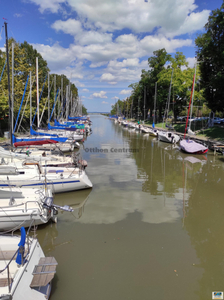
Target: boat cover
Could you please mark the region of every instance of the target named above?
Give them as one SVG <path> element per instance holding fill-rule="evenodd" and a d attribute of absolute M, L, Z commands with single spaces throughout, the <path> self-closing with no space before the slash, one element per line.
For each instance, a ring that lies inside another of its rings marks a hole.
<path fill-rule="evenodd" d="M 52 140 L 48 140 L 44 139 L 46 140 L 39 140 L 27 141 L 15 142 L 14 145 L 16 147 L 24 146 L 35 145 L 52 144 L 58 143 L 58 141 Z"/>
<path fill-rule="evenodd" d="M 192 140 L 187 140 L 183 139 L 185 140 L 180 141 L 180 146 L 183 151 L 189 153 L 204 153 L 209 149 L 203 145 Z"/>

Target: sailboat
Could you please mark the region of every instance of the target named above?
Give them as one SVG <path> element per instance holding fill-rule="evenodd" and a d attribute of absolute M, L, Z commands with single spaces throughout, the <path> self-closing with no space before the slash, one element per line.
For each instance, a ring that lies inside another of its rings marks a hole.
<path fill-rule="evenodd" d="M 44 194 L 44 190 L 38 189 L 32 189 L 10 188 L 0 188 L 0 230 L 7 230 L 18 229 L 22 226 L 25 227 L 29 227 L 32 219 L 35 225 L 45 224 L 51 219 L 56 222 L 57 209 L 52 206 L 53 200 L 52 193 L 50 189 L 47 190 L 48 194 L 46 197 Z M 51 204 L 49 203 L 47 199 L 52 199 Z"/>
<path fill-rule="evenodd" d="M 86 173 L 82 166 L 78 167 L 72 167 L 72 168 L 64 166 L 44 166 L 37 162 L 29 161 L 31 162 L 20 162 L 12 163 L 2 166 L 4 170 L 4 174 L 0 175 L 0 187 L 8 187 L 12 186 L 19 187 L 29 188 L 45 186 L 52 188 L 54 193 L 58 193 L 72 191 L 89 188 L 93 186 Z M 13 172 L 12 174 L 12 169 L 14 166 Z"/>
<path fill-rule="evenodd" d="M 52 280 L 56 272 L 57 262 L 54 257 L 45 257 L 44 253 L 37 239 L 29 236 L 26 233 L 24 226 L 21 229 L 21 236 L 15 235 L 1 235 L 0 238 L 0 299 L 9 300 L 22 300 L 20 299 L 32 300 L 36 299 L 41 300 L 49 299 L 50 296 Z"/>
<path fill-rule="evenodd" d="M 188 133 L 191 134 L 193 133 L 190 127 L 191 125 L 191 119 L 193 107 L 194 89 L 195 85 L 196 71 L 196 63 L 195 65 L 195 71 L 194 75 L 193 80 L 191 95 L 188 109 L 188 113 L 186 123 L 184 137 L 184 139 L 180 141 L 180 148 L 183 152 L 193 154 L 204 154 L 208 152 L 208 147 L 205 146 L 193 140 L 187 139 L 185 139 L 187 128 L 188 123 L 189 119 L 189 113 L 191 108 L 191 113 L 189 125 Z"/>
<path fill-rule="evenodd" d="M 154 137 L 158 136 L 158 132 L 160 132 L 156 129 L 155 128 L 155 120 L 156 108 L 156 104 L 157 88 L 157 82 L 156 82 L 155 86 L 155 90 L 154 105 L 154 110 L 153 119 L 152 130 L 151 128 L 149 134 L 152 136 L 156 136 Z"/>
<path fill-rule="evenodd" d="M 172 143 L 170 144 L 175 144 L 179 142 L 180 138 L 178 135 L 171 131 L 161 131 L 159 132 L 158 133 L 158 140 L 163 142 Z M 165 111 L 163 120 L 165 119 L 166 113 L 168 118 L 169 107 L 170 103 L 171 89 L 172 84 L 173 70 L 172 71 L 171 80 L 169 90 L 169 92 L 167 104 L 167 109 Z"/>

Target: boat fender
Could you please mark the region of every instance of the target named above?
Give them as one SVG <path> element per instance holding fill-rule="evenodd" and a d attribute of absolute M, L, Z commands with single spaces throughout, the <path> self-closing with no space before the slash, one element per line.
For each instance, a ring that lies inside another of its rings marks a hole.
<path fill-rule="evenodd" d="M 21 230 L 21 239 L 18 245 L 19 246 L 19 250 L 17 254 L 16 261 L 17 264 L 19 265 L 23 264 L 24 247 L 25 245 L 26 236 L 26 232 L 24 227 L 21 227 L 20 232 Z"/>

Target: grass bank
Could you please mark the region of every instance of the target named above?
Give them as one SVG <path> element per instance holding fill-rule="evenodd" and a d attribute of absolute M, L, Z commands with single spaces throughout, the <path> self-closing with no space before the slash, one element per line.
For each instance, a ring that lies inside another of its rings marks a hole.
<path fill-rule="evenodd" d="M 224 142 L 224 127 L 222 126 L 216 126 L 206 129 L 200 129 L 202 128 L 201 125 L 196 123 L 191 126 L 191 128 L 193 131 L 197 131 L 196 137 L 209 140 L 214 140 L 222 142 Z M 173 126 L 176 132 L 183 133 L 185 132 L 185 124 L 181 123 L 175 123 L 177 124 L 173 124 Z M 165 124 L 163 123 L 159 123 L 155 124 L 156 129 L 157 128 L 164 128 L 165 130 Z M 152 123 L 146 122 L 146 125 L 152 126 Z"/>

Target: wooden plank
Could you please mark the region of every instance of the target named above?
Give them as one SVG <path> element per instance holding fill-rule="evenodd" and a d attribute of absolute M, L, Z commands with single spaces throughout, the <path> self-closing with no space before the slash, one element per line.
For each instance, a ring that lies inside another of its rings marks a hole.
<path fill-rule="evenodd" d="M 34 275 L 38 274 L 51 273 L 55 273 L 56 271 L 56 265 L 41 265 L 39 266 L 40 265 L 36 266 L 32 274 Z"/>
<path fill-rule="evenodd" d="M 0 281 L 0 287 L 4 287 L 8 286 L 8 278 L 1 278 Z M 12 282 L 12 278 L 9 278 L 9 284 L 13 283 Z"/>
<path fill-rule="evenodd" d="M 57 262 L 54 257 L 42 257 L 44 258 L 40 258 L 38 265 L 35 266 L 33 273 L 33 277 L 32 281 L 30 285 L 31 288 L 45 286 L 52 280 L 56 271 Z"/>
<path fill-rule="evenodd" d="M 53 257 L 42 257 L 44 258 L 40 258 L 38 265 L 55 264 L 56 266 L 58 264 L 55 258 Z"/>
<path fill-rule="evenodd" d="M 53 279 L 54 275 L 54 273 L 52 274 L 44 274 L 34 275 L 32 281 L 30 285 L 31 288 L 45 286 Z"/>

